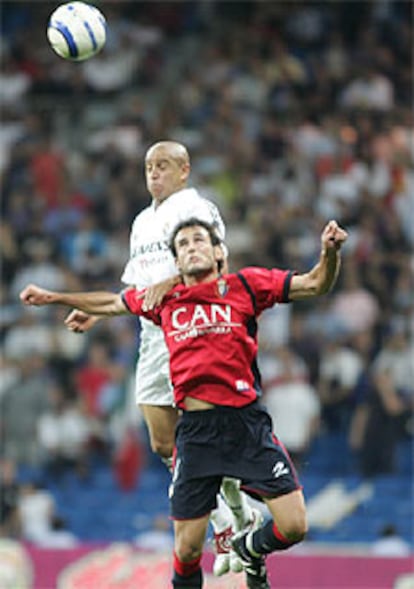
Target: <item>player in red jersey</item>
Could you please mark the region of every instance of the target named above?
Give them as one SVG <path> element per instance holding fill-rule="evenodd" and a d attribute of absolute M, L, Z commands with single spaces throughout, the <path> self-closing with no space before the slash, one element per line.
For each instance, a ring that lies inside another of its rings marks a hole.
<path fill-rule="evenodd" d="M 321 252 L 319 261 L 308 273 L 300 274 L 276 269 L 246 268 L 235 274 L 220 276 L 217 261 L 222 257 L 219 239 L 211 226 L 195 218 L 179 224 L 173 233 L 171 247 L 184 282 L 170 291 L 159 306 L 152 310 L 143 311 L 141 293 L 132 287 L 118 294 L 104 292 L 86 293 L 56 293 L 29 284 L 19 296 L 26 305 L 65 304 L 98 315 L 116 315 L 130 312 L 147 317 L 162 327 L 170 355 L 171 378 L 174 385 L 176 403 L 182 410 L 176 433 L 175 462 L 170 497 L 175 536 L 173 587 L 202 587 L 201 556 L 209 519 L 223 475 L 241 479 L 242 488 L 265 502 L 273 519 L 256 531 L 242 532 L 233 538 L 233 548 L 243 561 L 249 589 L 269 589 L 264 557 L 273 551 L 286 549 L 303 539 L 307 530 L 305 502 L 295 470 L 283 445 L 273 433 L 270 416 L 256 400 L 260 394 L 260 377 L 256 364 L 256 319 L 263 310 L 276 304 L 327 294 L 335 282 L 340 266 L 340 249 L 348 234 L 332 220 L 323 229 L 321 237 Z"/>

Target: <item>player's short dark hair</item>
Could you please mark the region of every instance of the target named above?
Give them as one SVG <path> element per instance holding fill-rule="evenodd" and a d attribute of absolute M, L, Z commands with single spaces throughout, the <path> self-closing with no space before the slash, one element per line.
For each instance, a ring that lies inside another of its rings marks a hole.
<path fill-rule="evenodd" d="M 185 228 L 198 227 L 203 227 L 208 232 L 213 246 L 220 245 L 222 241 L 218 235 L 214 226 L 207 222 L 199 219 L 195 217 L 192 217 L 177 224 L 173 230 L 170 240 L 169 245 L 171 251 L 175 259 L 177 257 L 177 253 L 175 245 L 175 240 L 177 235 L 179 231 Z"/>

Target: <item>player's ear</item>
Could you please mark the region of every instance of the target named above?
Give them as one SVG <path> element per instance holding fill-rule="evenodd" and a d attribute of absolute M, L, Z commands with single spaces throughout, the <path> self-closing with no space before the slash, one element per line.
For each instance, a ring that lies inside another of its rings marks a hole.
<path fill-rule="evenodd" d="M 186 181 L 188 178 L 190 174 L 190 164 L 187 162 L 186 162 L 182 164 L 181 169 L 181 177 L 182 181 Z"/>
<path fill-rule="evenodd" d="M 223 262 L 224 256 L 224 254 L 222 248 L 220 244 L 219 244 L 213 247 L 215 261 L 219 262 Z"/>

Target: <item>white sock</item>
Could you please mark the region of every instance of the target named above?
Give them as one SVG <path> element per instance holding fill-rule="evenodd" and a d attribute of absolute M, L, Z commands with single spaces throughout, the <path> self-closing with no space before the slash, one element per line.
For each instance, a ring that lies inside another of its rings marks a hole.
<path fill-rule="evenodd" d="M 226 503 L 219 494 L 217 497 L 217 507 L 211 512 L 210 516 L 210 520 L 212 524 L 215 533 L 220 533 L 233 524 L 233 520 L 232 513 L 230 509 Z"/>
<path fill-rule="evenodd" d="M 221 489 L 226 502 L 230 509 L 234 517 L 236 529 L 235 531 L 239 531 L 246 527 L 253 517 L 251 507 L 248 502 L 245 494 L 240 489 L 240 481 L 230 478 L 223 478 Z"/>

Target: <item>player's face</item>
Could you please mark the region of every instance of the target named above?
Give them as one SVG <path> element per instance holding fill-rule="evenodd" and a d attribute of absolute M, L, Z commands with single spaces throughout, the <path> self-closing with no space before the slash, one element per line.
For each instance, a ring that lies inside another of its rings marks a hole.
<path fill-rule="evenodd" d="M 217 258 L 220 253 L 218 247 L 213 245 L 211 241 L 210 235 L 204 227 L 195 226 L 181 229 L 177 234 L 175 238 L 175 244 L 177 259 L 177 266 L 184 277 L 205 275 L 215 272 L 217 267 Z"/>
<path fill-rule="evenodd" d="M 173 157 L 172 153 L 167 148 L 161 147 L 159 148 L 151 149 L 147 154 L 145 162 L 145 172 L 147 188 L 154 200 L 158 203 L 160 203 L 172 194 L 185 187 L 186 182 L 189 174 L 189 164 Z"/>

